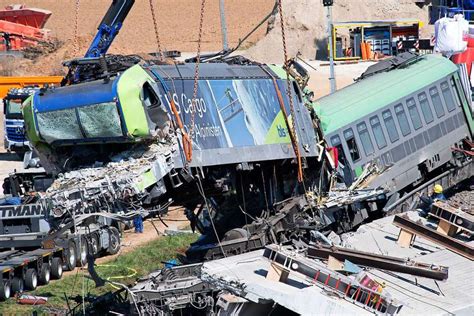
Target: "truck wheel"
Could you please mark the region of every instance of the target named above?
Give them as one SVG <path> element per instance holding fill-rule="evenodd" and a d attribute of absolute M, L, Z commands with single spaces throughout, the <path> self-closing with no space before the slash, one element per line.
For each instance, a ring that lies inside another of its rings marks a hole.
<path fill-rule="evenodd" d="M 109 235 L 110 233 L 109 240 L 109 246 L 106 252 L 109 255 L 117 254 L 120 249 L 120 235 L 118 230 L 114 227 L 109 227 Z"/>
<path fill-rule="evenodd" d="M 61 279 L 63 272 L 63 266 L 62 268 L 63 263 L 62 259 L 59 257 L 54 257 L 51 262 L 51 276 L 55 279 Z"/>
<path fill-rule="evenodd" d="M 49 283 L 50 281 L 51 275 L 50 264 L 48 263 L 43 263 L 41 267 L 40 273 L 38 278 L 40 284 L 45 285 Z"/>
<path fill-rule="evenodd" d="M 11 286 L 9 280 L 1 280 L 0 283 L 0 301 L 4 301 L 10 298 L 11 294 Z"/>
<path fill-rule="evenodd" d="M 97 234 L 93 233 L 90 237 L 91 241 L 90 242 L 92 248 L 91 251 L 94 256 L 96 258 L 100 251 L 99 237 Z"/>
<path fill-rule="evenodd" d="M 26 289 L 31 290 L 35 290 L 38 284 L 38 275 L 35 269 L 31 268 L 29 269 L 27 269 L 25 276 L 25 285 Z"/>
<path fill-rule="evenodd" d="M 77 267 L 85 267 L 87 263 L 87 257 L 88 249 L 87 240 L 86 242 L 85 238 L 81 238 L 80 249 L 79 255 L 77 259 Z"/>
<path fill-rule="evenodd" d="M 20 277 L 14 277 L 11 282 L 11 288 L 13 293 L 22 293 L 24 290 L 24 282 L 22 278 Z"/>
<path fill-rule="evenodd" d="M 76 265 L 76 257 L 77 259 L 76 250 L 76 246 L 74 242 L 75 241 L 69 241 L 68 244 L 67 248 L 65 250 L 65 257 L 66 263 L 65 261 L 66 268 L 67 270 L 72 271 L 75 269 Z"/>

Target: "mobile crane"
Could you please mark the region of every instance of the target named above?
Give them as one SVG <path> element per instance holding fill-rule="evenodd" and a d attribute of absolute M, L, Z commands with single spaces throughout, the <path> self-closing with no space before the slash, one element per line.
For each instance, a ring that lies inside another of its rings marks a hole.
<path fill-rule="evenodd" d="M 48 199 L 43 199 L 31 192 L 44 192 L 53 181 L 50 175 L 40 172 L 15 172 L 5 179 L 3 187 L 5 193 L 9 194 L 6 198 L 0 199 L 0 249 L 4 250 L 0 252 L 0 300 L 8 299 L 13 293 L 20 293 L 25 290 L 33 290 L 39 285 L 49 283 L 51 278 L 60 279 L 64 269 L 72 270 L 77 266 L 82 266 L 86 264 L 86 257 L 88 252 L 96 256 L 103 254 L 114 254 L 120 250 L 120 234 L 110 218 L 98 216 L 86 218 L 74 213 L 59 217 L 54 215 L 54 210 Z M 105 54 L 119 31 L 125 18 L 134 4 L 134 0 L 114 0 L 107 13 L 99 26 L 98 31 L 84 58 L 74 62 L 83 63 L 90 63 Z"/>

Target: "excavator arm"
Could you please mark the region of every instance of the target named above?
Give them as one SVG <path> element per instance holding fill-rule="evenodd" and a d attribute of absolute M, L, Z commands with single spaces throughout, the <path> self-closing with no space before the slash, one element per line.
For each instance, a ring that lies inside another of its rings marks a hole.
<path fill-rule="evenodd" d="M 98 30 L 93 40 L 84 57 L 67 61 L 63 64 L 69 68 L 68 73 L 61 83 L 63 85 L 75 84 L 85 80 L 87 81 L 96 79 L 94 75 L 97 71 L 107 73 L 108 71 L 105 59 L 105 55 L 122 27 L 123 23 L 134 4 L 136 0 L 113 0 L 111 5 L 99 25 Z"/>
<path fill-rule="evenodd" d="M 113 0 L 113 1 L 106 14 L 102 20 L 98 28 L 98 31 L 89 48 L 85 55 L 85 58 L 91 58 L 103 56 L 107 52 L 115 38 L 118 34 L 121 28 L 123 23 L 134 4 L 136 0 Z"/>

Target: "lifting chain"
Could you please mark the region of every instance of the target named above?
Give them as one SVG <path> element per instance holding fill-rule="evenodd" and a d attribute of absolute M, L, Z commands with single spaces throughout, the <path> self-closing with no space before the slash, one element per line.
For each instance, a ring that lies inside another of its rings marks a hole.
<path fill-rule="evenodd" d="M 183 152 L 187 162 L 190 162 L 192 158 L 192 142 L 189 135 L 186 131 L 175 103 L 172 93 L 168 90 L 166 92 L 168 96 L 169 101 L 171 110 L 175 118 L 175 122 L 181 133 L 182 137 Z M 158 51 L 158 57 L 160 61 L 164 61 L 164 55 L 161 48 L 161 45 L 157 20 L 156 18 L 154 5 L 153 0 L 149 0 L 149 4 L 153 22 L 157 47 Z M 169 78 L 171 81 L 173 79 Z"/>
<path fill-rule="evenodd" d="M 149 4 L 153 22 L 155 34 L 156 41 L 158 52 L 159 57 L 158 55 L 159 60 L 163 60 L 163 56 L 164 57 L 162 53 L 160 39 L 157 21 L 156 18 L 154 6 L 153 1 L 155 0 L 149 0 Z"/>
<path fill-rule="evenodd" d="M 278 0 L 278 7 L 280 18 L 282 39 L 284 56 L 284 63 L 286 72 L 287 86 L 286 92 L 289 99 L 290 110 L 291 118 L 291 127 L 288 123 L 288 127 L 290 130 L 290 136 L 292 143 L 293 148 L 297 159 L 298 169 L 298 182 L 303 182 L 303 174 L 302 161 L 299 148 L 298 141 L 295 124 L 296 118 L 294 107 L 292 90 L 289 71 L 288 57 L 286 39 L 284 19 L 283 13 L 282 0 Z"/>
<path fill-rule="evenodd" d="M 80 4 L 80 0 L 76 0 L 75 3 L 75 8 L 74 27 L 73 38 L 74 52 L 74 56 L 72 57 L 77 57 L 79 52 L 78 30 L 78 28 L 79 10 Z"/>
<path fill-rule="evenodd" d="M 190 126 L 189 135 L 191 142 L 191 156 L 188 162 L 191 162 L 192 158 L 192 143 L 195 121 L 195 116 L 196 106 L 198 91 L 198 86 L 199 70 L 200 60 L 201 48 L 202 36 L 204 17 L 205 6 L 206 0 L 202 0 L 201 4 L 200 17 L 199 31 L 198 38 L 198 45 L 196 58 L 194 78 L 193 98 L 192 101 L 193 106 L 191 112 L 191 119 Z"/>

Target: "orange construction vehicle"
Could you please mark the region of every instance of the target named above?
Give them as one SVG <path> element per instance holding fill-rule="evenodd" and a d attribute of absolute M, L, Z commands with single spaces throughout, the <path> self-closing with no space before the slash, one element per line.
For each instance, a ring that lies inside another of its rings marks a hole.
<path fill-rule="evenodd" d="M 44 28 L 45 25 L 52 13 L 50 11 L 34 8 L 27 8 L 23 5 L 10 5 L 0 11 L 0 51 L 21 50 L 27 47 L 36 46 L 39 42 L 48 41 L 50 31 Z"/>

